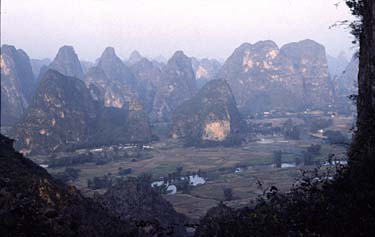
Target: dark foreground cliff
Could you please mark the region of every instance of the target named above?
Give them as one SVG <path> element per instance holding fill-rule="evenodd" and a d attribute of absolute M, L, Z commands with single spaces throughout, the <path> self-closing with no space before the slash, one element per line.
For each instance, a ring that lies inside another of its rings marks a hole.
<path fill-rule="evenodd" d="M 176 237 L 181 236 L 185 236 L 185 229 L 184 225 L 187 219 L 183 214 L 180 214 L 175 211 L 171 203 L 163 199 L 162 195 L 154 190 L 151 186 L 151 177 L 147 175 L 144 175 L 136 178 L 132 177 L 122 181 L 119 181 L 105 193 L 101 196 L 96 196 L 95 200 L 107 208 L 114 211 L 120 218 L 122 220 L 129 222 L 134 222 L 140 225 L 147 223 L 153 228 L 159 235 L 163 234 Z"/>
<path fill-rule="evenodd" d="M 12 148 L 13 141 L 1 135 L 0 141 L 0 236 L 102 236 L 106 235 L 111 236 L 133 236 L 135 232 L 135 227 L 121 220 L 106 209 L 95 203 L 90 199 L 83 197 L 77 189 L 73 187 L 65 185 L 53 179 L 45 170 L 24 157 Z"/>
<path fill-rule="evenodd" d="M 56 180 L 49 175 L 46 170 L 40 167 L 14 150 L 12 140 L 0 134 L 0 236 L 141 236 L 184 236 L 185 230 L 183 226 L 185 217 L 174 211 L 173 207 L 142 178 L 133 178 L 125 180 L 110 189 L 102 196 L 96 195 L 94 199 L 84 197 L 75 187 L 66 185 Z"/>

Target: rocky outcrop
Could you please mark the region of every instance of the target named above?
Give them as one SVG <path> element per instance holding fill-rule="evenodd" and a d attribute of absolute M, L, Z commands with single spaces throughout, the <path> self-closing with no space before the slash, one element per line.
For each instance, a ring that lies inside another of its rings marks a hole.
<path fill-rule="evenodd" d="M 26 109 L 34 91 L 34 79 L 29 57 L 27 55 L 23 50 L 19 49 L 17 50 L 14 46 L 4 45 L 1 48 L 0 65 L 1 63 L 1 126 L 7 126 L 12 125 L 20 119 Z"/>
<path fill-rule="evenodd" d="M 48 70 L 45 74 L 36 92 L 30 107 L 12 133 L 16 139 L 16 148 L 27 154 L 31 152 L 47 153 L 66 148 L 70 144 L 88 142 L 90 133 L 94 126 L 97 115 L 98 106 L 91 96 L 90 92 L 82 81 L 76 78 L 64 76 L 56 71 Z"/>
<path fill-rule="evenodd" d="M 272 41 L 262 41 L 255 44 L 244 43 L 238 48 L 234 52 L 227 60 L 222 67 L 218 77 L 227 80 L 231 87 L 238 103 L 240 110 L 251 113 L 268 111 L 273 110 L 299 110 L 307 108 L 328 108 L 332 102 L 332 87 L 329 77 L 325 50 L 323 46 L 311 40 L 306 40 L 295 43 L 287 44 L 280 48 Z"/>
<path fill-rule="evenodd" d="M 221 63 L 218 61 L 214 59 L 208 59 L 206 58 L 202 59 L 192 58 L 192 66 L 195 73 L 195 75 L 197 82 L 197 86 L 201 88 L 204 84 L 213 79 L 218 79 L 217 75 L 219 72 L 221 67 Z"/>
<path fill-rule="evenodd" d="M 291 66 L 292 64 L 297 75 L 294 77 L 298 80 L 302 80 L 302 91 L 304 99 L 303 100 L 303 106 L 309 108 L 315 108 L 328 109 L 333 102 L 333 87 L 328 74 L 328 68 L 325 50 L 324 46 L 312 40 L 305 40 L 295 43 L 291 43 L 283 46 L 280 50 L 281 55 L 284 57 L 284 60 L 290 60 Z"/>
<path fill-rule="evenodd" d="M 16 138 L 16 148 L 25 154 L 49 154 L 56 151 L 62 151 L 80 146 L 136 142 L 147 142 L 150 138 L 150 133 L 147 121 L 143 119 L 146 115 L 130 111 L 126 105 L 120 108 L 108 107 L 104 107 L 104 97 L 100 90 L 93 85 L 91 85 L 87 88 L 84 82 L 76 78 L 64 76 L 56 71 L 50 70 L 45 73 L 31 104 L 27 112 L 10 134 Z"/>
<path fill-rule="evenodd" d="M 132 54 L 128 62 L 131 70 L 136 78 L 137 84 L 137 89 L 141 100 L 145 107 L 145 111 L 150 114 L 150 119 L 153 121 L 166 121 L 170 120 L 171 112 L 179 105 L 194 94 L 196 90 L 195 81 L 190 59 L 184 55 L 182 51 L 177 52 L 169 61 L 167 65 L 164 65 L 156 62 L 152 62 L 142 56 L 136 51 L 132 53 Z"/>
<path fill-rule="evenodd" d="M 107 209 L 87 198 L 83 197 L 79 191 L 73 187 L 65 185 L 53 179 L 45 170 L 15 151 L 12 147 L 12 141 L 0 134 L 0 184 L 1 188 L 0 195 L 1 210 L 0 215 L 0 236 L 7 236 L 106 236 L 137 236 L 137 230 L 134 224 L 127 223 L 116 216 L 111 210 Z"/>
<path fill-rule="evenodd" d="M 153 105 L 153 110 L 151 116 L 152 120 L 157 121 L 169 121 L 171 118 L 172 112 L 180 105 L 187 100 L 191 98 L 197 91 L 194 72 L 191 63 L 191 59 L 186 56 L 182 51 L 177 51 L 168 62 L 166 66 L 162 69 L 162 79 L 158 85 L 157 84 L 158 89 L 156 93 L 155 98 Z"/>
<path fill-rule="evenodd" d="M 222 144 L 227 145 L 238 144 L 240 138 L 239 134 L 242 129 L 242 124 L 239 112 L 238 112 L 235 100 L 231 90 L 227 82 L 223 80 L 212 80 L 205 85 L 192 99 L 185 102 L 175 111 L 173 117 L 172 138 L 183 138 L 186 145 L 196 145 L 198 146 Z"/>
<path fill-rule="evenodd" d="M 141 221 L 152 224 L 154 226 L 159 226 L 159 229 L 163 231 L 167 236 L 185 236 L 185 231 L 184 224 L 187 218 L 176 212 L 171 204 L 162 197 L 161 194 L 154 190 L 150 185 L 151 181 L 148 177 L 131 177 L 126 180 L 118 182 L 105 193 L 96 200 L 98 202 L 108 209 L 115 210 L 122 220 L 127 221 L 133 220 L 134 222 Z"/>
<path fill-rule="evenodd" d="M 144 106 L 142 102 L 142 93 L 149 93 L 138 89 L 140 85 L 129 68 L 126 66 L 116 54 L 114 49 L 110 47 L 106 48 L 98 62 L 98 66 L 90 68 L 85 77 L 85 81 L 87 85 L 93 85 L 97 87 L 103 96 L 105 107 L 109 107 L 128 110 L 128 116 L 127 121 L 128 125 L 126 129 L 131 140 L 138 141 L 143 141 L 148 140 L 151 136 L 151 132 L 148 121 L 148 118 L 144 110 Z"/>
<path fill-rule="evenodd" d="M 137 111 L 143 111 L 143 106 L 139 98 L 137 90 L 135 77 L 131 71 L 116 54 L 114 49 L 110 47 L 107 47 L 101 56 L 96 67 L 90 69 L 85 77 L 86 84 L 93 84 L 99 88 L 104 93 L 105 103 L 106 107 L 111 107 L 120 108 L 127 104 L 130 110 Z"/>
<path fill-rule="evenodd" d="M 144 105 L 146 113 L 150 113 L 152 111 L 156 93 L 161 83 L 162 78 L 162 74 L 161 69 L 152 62 L 145 58 L 142 59 L 132 65 L 130 68 L 137 80 L 137 86 L 140 97 Z"/>
<path fill-rule="evenodd" d="M 74 77 L 79 79 L 83 79 L 84 76 L 80 62 L 77 55 L 74 50 L 75 49 L 71 46 L 64 46 L 59 49 L 59 50 L 56 56 L 52 62 L 49 66 L 49 68 L 57 71 L 66 76 Z"/>

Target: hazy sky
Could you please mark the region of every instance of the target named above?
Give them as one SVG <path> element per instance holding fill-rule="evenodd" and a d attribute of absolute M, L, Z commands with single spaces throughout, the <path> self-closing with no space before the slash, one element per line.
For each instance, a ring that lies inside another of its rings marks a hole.
<path fill-rule="evenodd" d="M 93 60 L 98 57 L 106 46 L 113 46 L 121 57 L 127 58 L 134 49 L 138 50 L 144 55 L 153 57 L 160 55 L 170 57 L 176 50 L 180 49 L 190 56 L 203 57 L 226 58 L 243 42 L 255 43 L 256 41 L 268 39 L 274 40 L 279 46 L 288 42 L 301 40 L 307 38 L 315 40 L 325 45 L 328 53 L 335 55 L 344 50 L 350 56 L 352 47 L 350 34 L 343 27 L 329 28 L 335 22 L 352 18 L 344 3 L 337 7 L 333 5 L 341 0 L 1 0 L 1 42 L 14 45 L 25 50 L 33 58 L 54 57 L 59 47 L 63 45 L 73 45 L 81 60 Z"/>

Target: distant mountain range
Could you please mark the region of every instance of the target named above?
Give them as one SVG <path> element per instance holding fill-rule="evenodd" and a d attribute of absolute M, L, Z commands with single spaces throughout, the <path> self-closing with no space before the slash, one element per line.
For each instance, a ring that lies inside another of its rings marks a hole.
<path fill-rule="evenodd" d="M 344 63 L 343 57 L 335 58 L 327 57 L 324 46 L 311 40 L 305 40 L 299 42 L 286 44 L 280 48 L 272 41 L 261 41 L 254 44 L 245 43 L 238 47 L 223 64 L 214 59 L 200 59 L 186 56 L 183 51 L 178 51 L 166 62 L 147 59 L 137 51 L 133 52 L 127 61 L 120 59 L 113 48 L 107 47 L 95 63 L 80 60 L 72 46 L 62 46 L 53 60 L 46 59 L 40 60 L 30 59 L 24 51 L 8 45 L 3 45 L 1 52 L 1 125 L 13 127 L 9 133 L 17 139 L 16 146 L 24 151 L 38 153 L 47 153 L 58 150 L 63 150 L 78 144 L 92 144 L 95 139 L 96 144 L 126 142 L 146 142 L 151 140 L 153 125 L 159 123 L 171 124 L 170 136 L 187 137 L 183 134 L 196 134 L 198 140 L 204 140 L 205 134 L 210 138 L 218 140 L 218 136 L 204 128 L 211 122 L 225 120 L 218 128 L 225 136 L 230 135 L 237 129 L 237 114 L 250 115 L 271 111 L 302 111 L 310 109 L 332 110 L 350 101 L 344 96 L 355 92 L 354 83 L 358 63 L 354 57 L 340 75 Z M 227 121 L 216 108 L 227 109 L 232 119 Z M 218 93 L 217 88 L 227 88 L 222 93 Z M 229 132 L 228 128 L 229 123 L 234 126 Z"/>

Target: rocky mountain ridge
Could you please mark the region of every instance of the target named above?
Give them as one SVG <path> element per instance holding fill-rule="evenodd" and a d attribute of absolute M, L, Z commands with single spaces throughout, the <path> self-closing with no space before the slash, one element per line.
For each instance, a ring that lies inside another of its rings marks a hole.
<path fill-rule="evenodd" d="M 59 72 L 64 75 L 71 77 L 74 77 L 79 79 L 83 79 L 84 76 L 81 64 L 78 58 L 78 56 L 75 52 L 74 48 L 71 46 L 64 46 L 59 49 L 57 54 L 53 61 L 52 62 L 48 67 Z"/>
<path fill-rule="evenodd" d="M 97 66 L 89 70 L 85 77 L 86 84 L 93 84 L 99 88 L 104 95 L 104 99 L 106 107 L 111 107 L 120 108 L 127 104 L 130 110 L 137 111 L 143 110 L 143 106 L 140 100 L 136 87 L 135 77 L 130 70 L 116 54 L 115 50 L 111 47 L 107 47 L 104 51 L 99 59 Z"/>
<path fill-rule="evenodd" d="M 25 154 L 33 153 L 42 154 L 49 154 L 52 152 L 70 149 L 78 145 L 101 144 L 110 142 L 115 143 L 124 142 L 141 142 L 148 141 L 151 135 L 149 130 L 148 123 L 144 124 L 142 119 L 137 117 L 137 114 L 132 113 L 126 105 L 120 108 L 104 107 L 104 98 L 99 89 L 92 85 L 87 88 L 84 82 L 76 78 L 65 76 L 54 70 L 50 70 L 45 73 L 27 112 L 10 134 L 16 139 L 16 148 L 21 150 Z"/>
<path fill-rule="evenodd" d="M 27 108 L 34 91 L 34 78 L 29 58 L 27 54 L 22 50 L 9 45 L 2 45 L 1 50 L 0 62 L 1 68 L 1 125 L 12 125 L 20 119 Z"/>
<path fill-rule="evenodd" d="M 168 121 L 171 119 L 172 113 L 175 109 L 185 101 L 191 98 L 196 93 L 197 89 L 195 79 L 195 75 L 191 63 L 191 59 L 186 56 L 182 51 L 177 51 L 168 61 L 167 65 L 165 67 L 162 71 L 162 79 L 159 85 L 157 85 L 158 89 L 156 93 L 155 98 L 153 105 L 153 109 L 151 117 L 154 121 Z"/>
<path fill-rule="evenodd" d="M 274 110 L 301 110 L 307 108 L 316 108 L 327 109 L 333 102 L 331 81 L 329 80 L 328 69 L 325 50 L 323 46 L 311 40 L 306 40 L 295 43 L 290 43 L 285 45 L 280 48 L 272 41 L 261 41 L 254 44 L 245 43 L 235 50 L 233 54 L 229 57 L 222 67 L 218 77 L 227 80 L 232 89 L 237 101 L 239 107 L 241 111 L 253 113 Z"/>
<path fill-rule="evenodd" d="M 333 103 L 339 103 L 338 99 L 333 100 L 338 91 L 342 91 L 348 85 L 343 85 L 339 89 L 329 78 L 326 54 L 323 46 L 311 40 L 305 40 L 300 42 L 287 44 L 279 48 L 273 41 L 262 41 L 255 44 L 245 43 L 238 47 L 219 70 L 220 63 L 214 60 L 189 58 L 181 51 L 177 51 L 170 59 L 166 65 L 149 60 L 142 56 L 138 51 L 134 51 L 126 64 L 116 54 L 115 50 L 111 47 L 106 48 L 96 64 L 87 63 L 88 68 L 92 64 L 83 77 L 82 66 L 72 46 L 65 46 L 60 49 L 51 65 L 40 67 L 40 78 L 51 68 L 56 68 L 60 73 L 83 79 L 95 105 L 103 103 L 105 108 L 97 109 L 89 114 L 95 114 L 93 122 L 84 122 L 90 129 L 77 129 L 79 134 L 87 134 L 82 137 L 73 137 L 79 135 L 72 132 L 72 138 L 62 140 L 72 143 L 92 142 L 94 136 L 100 143 L 105 139 L 99 139 L 100 134 L 111 143 L 120 140 L 111 138 L 111 133 L 121 137 L 120 141 L 143 141 L 151 139 L 151 125 L 173 123 L 172 119 L 177 108 L 196 95 L 197 89 L 213 78 L 221 78 L 227 81 L 241 112 L 247 114 L 260 113 L 274 110 L 285 111 L 295 111 L 309 109 L 329 109 Z M 20 119 L 31 99 L 25 98 L 17 80 L 12 80 L 17 82 L 6 86 L 8 91 L 14 93 L 2 100 L 2 111 L 6 108 L 14 108 L 16 116 L 7 121 L 16 121 Z M 26 131 L 35 125 L 28 124 L 31 120 L 26 120 L 20 123 L 22 127 L 19 131 Z M 87 105 L 83 105 L 76 114 L 84 114 L 91 108 L 82 108 L 93 103 L 86 101 Z M 45 126 L 53 126 L 52 130 L 56 129 L 51 116 Z M 14 106 L 4 105 L 8 98 L 12 98 Z M 60 138 L 50 144 L 62 144 Z M 29 143 L 23 139 L 22 147 Z M 2 76 L 7 67 L 2 67 Z M 6 83 L 2 83 L 2 91 L 5 87 Z M 3 120 L 7 117 L 2 113 Z M 2 97 L 7 94 L 2 92 Z M 22 81 L 30 81 L 23 78 Z M 44 84 L 42 79 L 39 83 Z M 199 84 L 203 79 L 204 83 Z M 40 101 L 44 100 L 39 96 Z M 34 94 L 28 92 L 24 94 Z M 65 130 L 61 129 L 59 133 Z"/>

